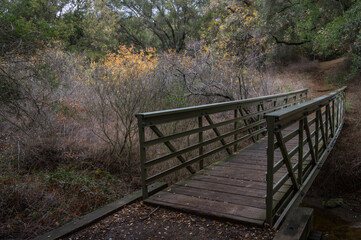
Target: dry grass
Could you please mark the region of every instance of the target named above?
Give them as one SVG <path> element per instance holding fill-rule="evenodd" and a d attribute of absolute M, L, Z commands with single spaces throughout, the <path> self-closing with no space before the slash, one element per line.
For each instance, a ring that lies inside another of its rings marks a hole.
<path fill-rule="evenodd" d="M 123 183 L 116 179 L 106 172 L 100 170 L 94 171 L 81 171 L 68 168 L 59 167 L 53 171 L 39 173 L 25 174 L 20 174 L 14 171 L 9 171 L 0 175 L 0 239 L 29 239 L 59 226 L 76 217 L 79 217 L 121 196 L 119 192 L 124 190 Z"/>
<path fill-rule="evenodd" d="M 343 194 L 359 194 L 361 187 L 361 150 L 359 142 L 361 138 L 361 76 L 360 76 L 347 83 L 348 88 L 346 92 L 346 110 L 345 123 L 336 144 L 329 157 L 312 187 L 310 192 L 330 197 L 339 196 Z M 326 62 L 315 62 L 301 61 L 300 63 L 292 64 L 281 71 L 280 77 L 276 75 L 281 81 L 288 84 L 287 79 L 292 79 L 300 86 L 309 88 L 310 98 L 315 98 L 333 91 L 339 87 L 336 82 L 329 82 L 330 77 L 343 73 L 347 68 L 347 58 L 340 58 Z"/>

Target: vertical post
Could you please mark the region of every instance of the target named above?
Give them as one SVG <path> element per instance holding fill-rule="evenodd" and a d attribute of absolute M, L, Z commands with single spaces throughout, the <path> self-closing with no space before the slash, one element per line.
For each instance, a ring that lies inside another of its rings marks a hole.
<path fill-rule="evenodd" d="M 266 175 L 267 185 L 266 206 L 266 219 L 267 223 L 271 226 L 273 225 L 273 184 L 274 178 L 273 180 L 274 159 L 274 138 L 275 122 L 275 118 L 273 117 L 267 117 L 266 121 L 267 121 L 268 140 L 267 155 L 267 171 Z"/>
<path fill-rule="evenodd" d="M 284 99 L 284 106 L 281 108 L 287 108 L 287 106 L 286 106 L 288 102 L 288 97 Z"/>
<path fill-rule="evenodd" d="M 346 98 L 345 89 L 342 93 L 343 103 L 342 120 L 344 121 L 345 114 L 346 108 Z"/>
<path fill-rule="evenodd" d="M 145 130 L 143 122 L 143 117 L 139 115 L 137 116 L 138 120 L 138 123 L 139 139 L 140 154 L 141 166 L 141 178 L 142 190 L 143 200 L 147 198 L 148 198 L 148 189 L 146 184 L 147 174 L 145 166 L 146 156 L 146 150 L 144 146 L 145 138 Z"/>
<path fill-rule="evenodd" d="M 335 129 L 335 102 L 333 99 L 332 104 L 332 111 L 331 115 L 332 123 L 329 124 L 332 124 L 333 130 L 333 135 L 334 137 Z"/>
<path fill-rule="evenodd" d="M 234 118 L 235 120 L 238 116 L 238 111 L 237 107 L 234 111 Z M 238 122 L 236 122 L 238 121 L 234 122 L 234 130 L 237 130 L 238 126 Z M 238 151 L 237 150 L 237 144 L 235 144 L 234 147 L 234 152 Z M 237 134 L 234 135 L 234 139 L 236 142 L 237 138 Z"/>
<path fill-rule="evenodd" d="M 337 97 L 335 100 L 336 107 L 335 110 L 336 111 L 335 116 L 336 114 L 335 118 L 336 117 L 335 129 L 338 129 L 339 123 L 338 114 L 339 116 L 339 100 Z"/>
<path fill-rule="evenodd" d="M 338 117 L 338 126 L 342 125 L 341 124 L 342 119 L 341 118 L 342 104 L 342 98 L 340 94 L 338 97 L 339 104 L 338 105 L 338 114 L 339 112 Z"/>
<path fill-rule="evenodd" d="M 319 121 L 319 110 L 316 110 L 316 115 L 315 132 L 315 157 L 316 162 L 318 162 L 319 154 L 319 132 L 320 128 Z"/>
<path fill-rule="evenodd" d="M 302 118 L 299 122 L 299 132 L 298 149 L 298 181 L 299 185 L 302 185 L 303 179 L 302 180 L 303 170 L 303 139 L 304 125 L 303 120 Z"/>
<path fill-rule="evenodd" d="M 340 122 L 342 123 L 343 122 L 343 118 L 344 110 L 345 109 L 344 106 L 345 103 L 343 93 L 341 93 L 341 98 L 340 96 L 341 101 L 341 105 L 340 118 Z"/>
<path fill-rule="evenodd" d="M 261 110 L 261 104 L 258 104 L 257 107 L 257 112 L 259 113 Z M 259 114 L 258 113 L 257 121 L 259 122 L 261 119 L 261 115 Z M 257 134 L 256 139 L 259 140 L 260 138 L 260 134 Z M 260 125 L 257 126 L 257 131 L 260 130 Z"/>
<path fill-rule="evenodd" d="M 203 142 L 203 131 L 200 131 L 198 136 L 199 140 L 198 142 L 201 143 Z M 198 127 L 201 128 L 203 126 L 202 121 L 202 116 L 201 116 L 199 117 L 198 118 Z M 201 160 L 200 160 L 199 164 L 199 168 L 200 170 L 203 169 L 204 165 L 203 159 Z M 203 147 L 201 147 L 203 146 L 199 147 L 199 156 L 203 155 Z"/>
<path fill-rule="evenodd" d="M 330 136 L 333 137 L 334 135 L 333 121 L 332 120 L 330 107 L 330 103 L 331 102 L 327 103 L 326 108 L 326 115 L 325 119 L 326 119 L 325 125 L 326 137 L 325 135 L 326 139 L 326 144 L 325 142 L 326 146 L 328 142 L 329 131 L 329 127 L 328 127 L 330 123 L 330 132 L 331 130 Z"/>

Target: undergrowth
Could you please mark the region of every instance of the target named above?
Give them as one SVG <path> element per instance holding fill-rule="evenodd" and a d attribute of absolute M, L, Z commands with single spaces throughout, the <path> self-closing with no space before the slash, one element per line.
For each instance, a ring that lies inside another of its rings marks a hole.
<path fill-rule="evenodd" d="M 1 169 L 2 173 L 0 177 L 0 239 L 29 239 L 64 224 L 74 218 L 79 217 L 87 213 L 92 211 L 105 204 L 121 197 L 119 191 L 122 183 L 107 172 L 100 169 L 92 170 L 81 170 L 59 166 L 55 170 L 38 172 L 34 171 L 20 174 L 13 169 Z"/>

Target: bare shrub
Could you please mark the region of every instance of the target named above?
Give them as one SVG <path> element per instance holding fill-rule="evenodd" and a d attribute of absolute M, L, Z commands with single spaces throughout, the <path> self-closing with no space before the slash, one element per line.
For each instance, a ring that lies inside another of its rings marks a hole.
<path fill-rule="evenodd" d="M 22 152 L 21 165 L 27 168 L 43 166 L 52 161 L 44 161 L 36 162 L 37 156 L 40 159 L 56 155 L 61 155 L 61 152 L 64 148 L 63 142 L 59 141 L 59 135 L 64 136 L 66 129 L 66 118 L 69 118 L 72 114 L 66 102 L 77 87 L 74 80 L 81 77 L 81 58 L 76 58 L 57 49 L 46 49 L 29 58 L 14 56 L 4 59 L 2 63 L 0 76 L 2 85 L 11 85 L 7 92 L 1 92 L 0 115 L 3 124 L 11 125 L 18 150 Z M 32 150 L 27 152 L 24 150 Z"/>
<path fill-rule="evenodd" d="M 186 54 L 181 55 L 171 52 L 162 54 L 161 63 L 158 65 L 157 74 L 162 76 L 163 86 L 171 93 L 179 91 L 184 95 L 177 95 L 179 102 L 183 102 L 188 98 L 198 99 L 194 102 L 204 102 L 227 101 L 247 98 L 261 95 L 268 94 L 268 85 L 273 83 L 264 81 L 262 71 L 250 66 L 240 66 L 240 59 L 236 56 L 230 56 L 221 52 L 210 48 L 204 45 L 195 45 L 192 50 L 192 55 Z"/>
<path fill-rule="evenodd" d="M 113 160 L 119 163 L 118 171 L 124 173 L 131 175 L 135 171 L 130 171 L 136 166 L 133 161 L 136 161 L 133 156 L 137 142 L 137 127 L 135 115 L 137 113 L 151 109 L 154 104 L 153 100 L 155 93 L 151 82 L 152 71 L 155 67 L 157 63 L 157 59 L 154 55 L 154 50 L 136 52 L 133 47 L 129 48 L 121 46 L 116 54 L 109 54 L 105 57 L 104 62 L 92 63 L 86 84 L 89 90 L 86 100 L 85 108 L 93 124 L 93 132 L 107 144 L 105 150 L 111 161 L 106 164 L 111 165 Z"/>

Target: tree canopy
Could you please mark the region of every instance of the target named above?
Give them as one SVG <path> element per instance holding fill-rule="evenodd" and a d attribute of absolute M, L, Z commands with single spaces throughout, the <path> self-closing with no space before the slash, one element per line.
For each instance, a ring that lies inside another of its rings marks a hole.
<path fill-rule="evenodd" d="M 225 1 L 213 0 L 51 0 L 13 0 L 11 1 L 2 1 L 0 5 L 0 30 L 1 56 L 13 51 L 25 53 L 48 44 L 60 43 L 68 50 L 75 52 L 84 52 L 92 59 L 98 59 L 109 52 L 115 52 L 119 45 L 133 45 L 138 49 L 145 49 L 153 46 L 159 51 L 173 50 L 177 52 L 185 51 L 187 43 L 198 41 L 221 48 L 227 48 L 228 54 L 240 56 L 252 51 L 260 57 L 260 49 L 273 48 L 268 58 L 282 59 L 282 51 L 287 55 L 302 55 L 308 57 L 323 59 L 331 59 L 348 53 L 353 58 L 355 63 L 360 62 L 360 1 L 352 0 L 290 0 L 286 1 L 264 0 Z"/>

